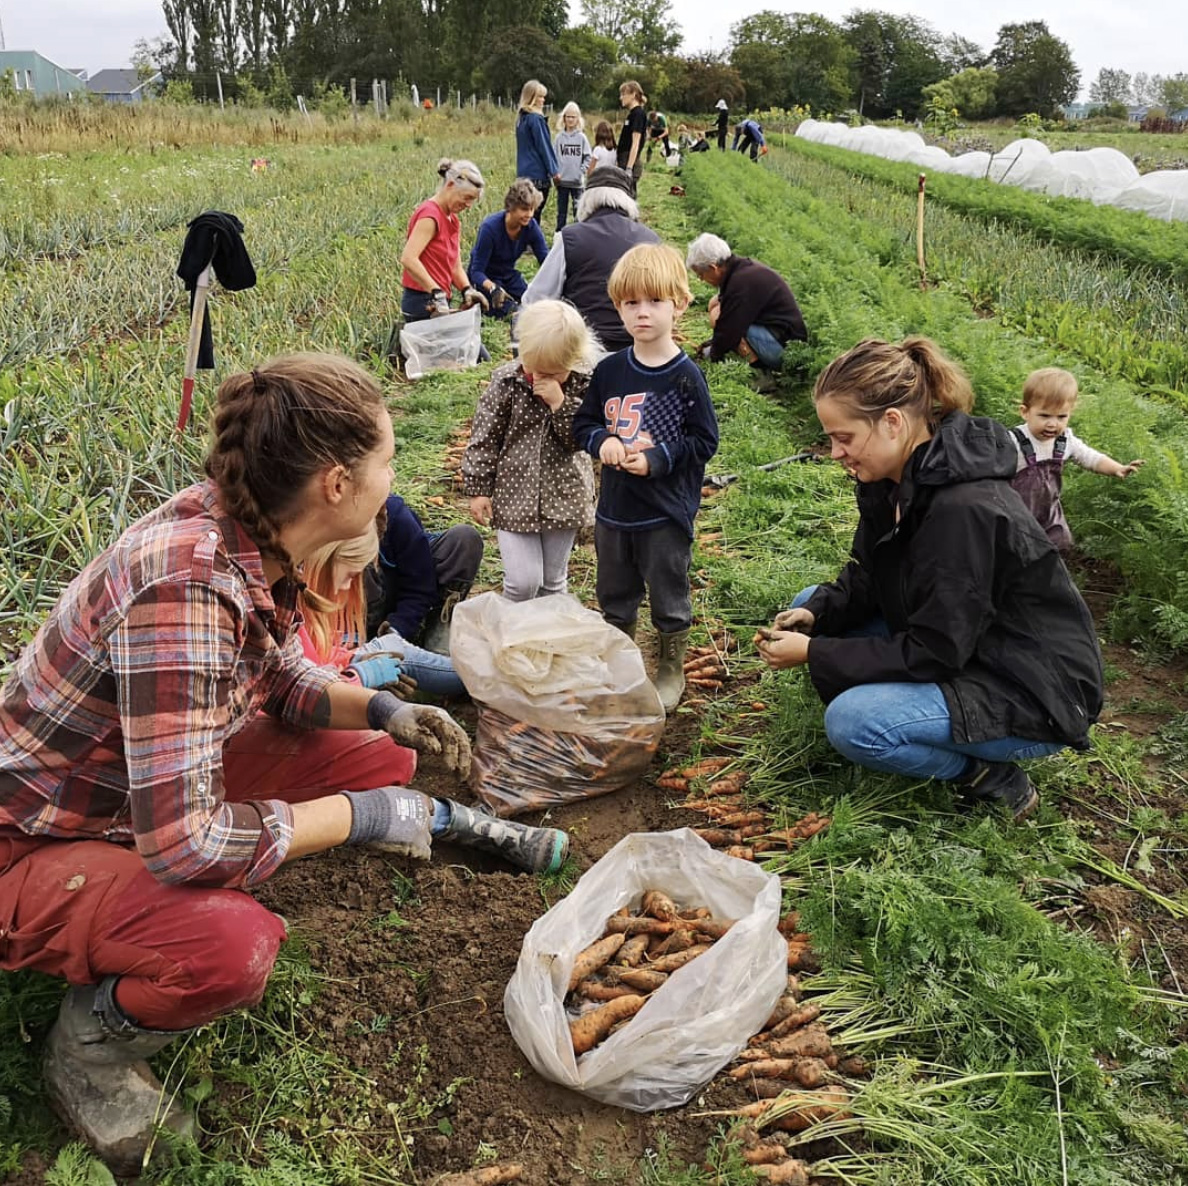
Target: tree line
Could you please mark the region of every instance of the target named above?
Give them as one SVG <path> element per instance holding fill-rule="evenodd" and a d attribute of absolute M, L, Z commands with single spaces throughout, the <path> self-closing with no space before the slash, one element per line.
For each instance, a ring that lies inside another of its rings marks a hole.
<path fill-rule="evenodd" d="M 636 76 L 654 101 L 674 111 L 708 113 L 721 97 L 735 110 L 806 107 L 819 114 L 854 110 L 869 118 L 916 117 L 939 104 L 971 118 L 1036 112 L 1046 117 L 1077 96 L 1081 77 L 1068 45 L 1038 20 L 1003 25 L 989 49 L 957 35 L 941 33 L 920 18 L 857 8 L 839 23 L 813 13 L 760 12 L 734 23 L 728 46 L 720 52 L 681 54 L 681 35 L 668 0 L 581 0 L 581 23 L 569 27 L 566 0 L 162 0 L 169 37 L 138 45 L 139 59 L 210 100 L 218 79 L 227 97 L 286 105 L 297 91 L 340 101 L 350 80 L 416 83 L 426 95 L 440 89 L 495 96 L 513 103 L 524 79 L 540 78 L 554 97 L 593 107 L 614 106 L 620 81 Z M 1123 74 L 1127 90 L 1160 88 L 1165 80 L 1104 70 L 1095 87 L 1106 88 L 1112 102 Z"/>

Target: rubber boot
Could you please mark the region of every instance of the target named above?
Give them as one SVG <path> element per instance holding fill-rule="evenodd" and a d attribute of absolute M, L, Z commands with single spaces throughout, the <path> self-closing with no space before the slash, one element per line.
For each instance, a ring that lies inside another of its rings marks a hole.
<path fill-rule="evenodd" d="M 688 643 L 689 629 L 669 634 L 659 633 L 659 659 L 656 677 L 654 683 L 665 711 L 670 712 L 677 707 L 685 687 L 684 662 Z"/>
<path fill-rule="evenodd" d="M 450 653 L 450 634 L 454 609 L 469 594 L 471 582 L 452 582 L 446 588 L 446 594 L 439 613 L 435 614 L 432 620 L 425 628 L 422 643 L 425 649 L 447 657 Z"/>
<path fill-rule="evenodd" d="M 117 978 L 112 975 L 97 985 L 71 987 L 62 1003 L 57 1020 L 48 1037 L 43 1066 L 44 1083 L 55 1110 L 120 1178 L 140 1175 L 151 1149 L 156 1129 L 163 1126 L 184 1137 L 193 1138 L 194 1120 L 186 1111 L 172 1106 L 145 1060 L 188 1031 L 149 1031 L 130 1022 L 119 1009 L 113 994 Z"/>
<path fill-rule="evenodd" d="M 625 634 L 633 641 L 635 641 L 637 628 L 637 620 L 634 619 L 626 623 L 615 622 L 608 619 L 604 619 L 610 624 Z"/>
<path fill-rule="evenodd" d="M 518 868 L 532 873 L 549 873 L 557 871 L 564 863 L 568 853 L 569 839 L 566 833 L 558 829 L 529 826 L 515 821 L 496 818 L 450 800 L 440 800 L 450 808 L 450 819 L 443 831 L 435 835 L 435 839 L 451 840 L 461 845 L 501 857 Z"/>
<path fill-rule="evenodd" d="M 975 798 L 1002 806 L 1010 811 L 1014 820 L 1020 822 L 1029 816 L 1039 804 L 1039 794 L 1024 770 L 1012 763 L 975 760 L 975 765 L 967 775 L 957 781 L 957 785 Z"/>

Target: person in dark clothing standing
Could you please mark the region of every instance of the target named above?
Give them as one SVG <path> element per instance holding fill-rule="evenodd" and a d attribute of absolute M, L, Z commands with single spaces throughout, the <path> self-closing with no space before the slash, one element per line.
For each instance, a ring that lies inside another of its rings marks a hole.
<path fill-rule="evenodd" d="M 657 233 L 640 223 L 630 175 L 615 167 L 607 166 L 594 170 L 588 177 L 586 191 L 578 205 L 577 222 L 568 224 L 555 237 L 547 258 L 524 294 L 523 305 L 546 299 L 565 299 L 575 306 L 598 338 L 602 347 L 609 350 L 625 349 L 632 341 L 606 289 L 614 265 L 634 244 L 661 242 Z"/>
<path fill-rule="evenodd" d="M 726 144 L 729 114 L 726 99 L 719 99 L 716 104 L 717 118 L 717 141 L 719 151 L 726 151 Z"/>
<path fill-rule="evenodd" d="M 621 105 L 627 109 L 628 114 L 621 130 L 617 148 L 618 166 L 629 174 L 632 180 L 632 195 L 634 196 L 643 167 L 644 145 L 648 129 L 647 113 L 645 108 L 646 96 L 638 82 L 630 79 L 622 84 L 619 92 Z"/>
<path fill-rule="evenodd" d="M 927 338 L 911 338 L 898 345 L 869 338 L 832 362 L 818 377 L 814 394 L 819 419 L 832 444 L 832 454 L 857 481 L 859 519 L 850 561 L 834 582 L 804 590 L 755 640 L 762 657 L 773 669 L 805 665 L 824 703 L 828 740 L 845 756 L 864 767 L 920 778 L 948 779 L 974 799 L 1005 807 L 1019 820 L 1036 808 L 1039 793 L 1016 761 L 1053 754 L 1064 747 L 1089 748 L 1089 729 L 1103 707 L 1103 666 L 1093 620 L 1055 548 L 1010 485 L 1018 456 L 1009 432 L 994 420 L 969 416 L 974 396 L 966 376 Z"/>
<path fill-rule="evenodd" d="M 707 232 L 694 240 L 688 247 L 687 265 L 702 281 L 720 289 L 708 304 L 713 336 L 701 349 L 702 357 L 718 362 L 735 350 L 751 364 L 770 369 L 779 369 L 784 347 L 790 341 L 807 340 L 807 331 L 795 297 L 785 280 L 770 267 L 751 259 L 734 255 L 727 242 Z"/>
<path fill-rule="evenodd" d="M 367 570 L 367 630 L 370 638 L 385 626 L 410 642 L 421 642 L 428 650 L 441 651 L 454 605 L 469 593 L 483 556 L 483 539 L 473 526 L 460 523 L 440 533 L 427 532 L 416 514 L 399 495 L 390 494 L 385 503 L 387 521 L 380 543 L 378 569 Z"/>
<path fill-rule="evenodd" d="M 539 224 L 552 185 L 560 180 L 560 165 L 552 143 L 543 108 L 548 89 L 536 79 L 524 83 L 520 99 L 520 107 L 515 130 L 517 154 L 516 177 L 529 179 L 543 196 L 534 216 Z"/>

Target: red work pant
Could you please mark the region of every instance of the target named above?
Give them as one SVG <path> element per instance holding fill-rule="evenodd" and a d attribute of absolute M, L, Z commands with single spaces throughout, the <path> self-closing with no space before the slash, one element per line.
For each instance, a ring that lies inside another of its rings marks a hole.
<path fill-rule="evenodd" d="M 285 933 L 283 921 L 241 890 L 161 884 L 149 873 L 135 849 L 104 841 L 47 839 L 0 827 L 0 969 L 34 968 L 76 984 L 95 983 L 108 975 L 120 976 L 116 994 L 121 1009 L 143 1028 L 184 1030 L 260 1000 Z M 386 734 L 363 731 L 294 732 L 262 716 L 237 735 L 224 751 L 225 794 L 228 801 L 275 799 L 299 803 L 340 791 L 408 783 L 415 768 L 415 753 L 395 745 Z"/>

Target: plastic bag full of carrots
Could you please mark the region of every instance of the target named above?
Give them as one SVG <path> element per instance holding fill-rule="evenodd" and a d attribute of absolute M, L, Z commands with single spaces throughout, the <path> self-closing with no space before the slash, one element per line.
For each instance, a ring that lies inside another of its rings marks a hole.
<path fill-rule="evenodd" d="M 733 1059 L 763 1024 L 786 985 L 787 944 L 778 930 L 781 893 L 778 877 L 712 849 L 689 829 L 627 836 L 581 878 L 572 892 L 532 925 L 503 1000 L 510 1030 L 532 1066 L 544 1077 L 605 1102 L 640 1112 L 683 1105 Z M 630 967 L 620 953 L 649 952 L 654 939 L 657 951 Z M 593 1016 L 604 1005 L 616 1006 L 600 1017 Z"/>

